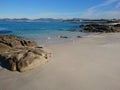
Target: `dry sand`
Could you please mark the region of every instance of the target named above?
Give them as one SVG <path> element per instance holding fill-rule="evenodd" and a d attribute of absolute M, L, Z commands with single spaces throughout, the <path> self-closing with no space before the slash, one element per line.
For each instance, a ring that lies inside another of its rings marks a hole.
<path fill-rule="evenodd" d="M 53 57 L 52 57 L 50 62 L 47 64 L 34 70 L 23 73 L 15 72 L 11 72 L 7 70 L 0 67 L 0 90 L 120 90 L 120 33 L 116 33 L 112 34 L 113 33 L 109 34 L 91 35 L 80 39 L 74 42 L 70 43 L 63 44 L 59 44 L 47 46 L 47 48 L 51 50 L 53 54 Z"/>

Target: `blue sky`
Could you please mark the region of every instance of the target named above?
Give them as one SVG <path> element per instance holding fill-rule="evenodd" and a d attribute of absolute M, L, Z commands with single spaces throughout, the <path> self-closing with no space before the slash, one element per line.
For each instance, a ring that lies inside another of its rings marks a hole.
<path fill-rule="evenodd" d="M 30 18 L 120 18 L 120 0 L 0 0 L 0 18 L 25 18 L 23 17 Z"/>

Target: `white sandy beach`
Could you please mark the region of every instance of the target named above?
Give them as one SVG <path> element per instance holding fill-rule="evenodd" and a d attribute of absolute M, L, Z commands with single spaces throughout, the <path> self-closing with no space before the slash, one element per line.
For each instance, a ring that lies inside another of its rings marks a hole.
<path fill-rule="evenodd" d="M 49 63 L 47 63 L 47 64 L 32 70 L 24 73 L 14 72 L 9 71 L 0 67 L 0 90 L 120 90 L 120 33 L 111 33 L 107 34 L 104 34 L 92 35 L 81 38 L 80 39 L 76 41 L 71 43 L 59 44 L 50 45 L 45 48 L 49 49 L 52 53 L 52 57 Z"/>

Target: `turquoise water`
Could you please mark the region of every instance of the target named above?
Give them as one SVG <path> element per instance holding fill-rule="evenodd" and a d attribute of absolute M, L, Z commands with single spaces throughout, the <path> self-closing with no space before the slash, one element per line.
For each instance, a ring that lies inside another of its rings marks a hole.
<path fill-rule="evenodd" d="M 78 35 L 82 35 L 80 36 L 84 35 L 84 33 L 78 32 L 70 32 L 70 30 L 77 30 L 81 29 L 79 27 L 80 24 L 73 23 L 63 22 L 0 22 L 0 31 L 6 31 L 5 35 L 6 34 L 10 34 L 19 36 L 34 40 L 41 44 L 48 44 L 61 42 L 65 42 L 75 39 L 75 37 Z M 57 37 L 59 36 L 62 35 L 70 37 L 69 39 L 61 39 Z M 8 31 L 10 32 L 7 32 Z"/>

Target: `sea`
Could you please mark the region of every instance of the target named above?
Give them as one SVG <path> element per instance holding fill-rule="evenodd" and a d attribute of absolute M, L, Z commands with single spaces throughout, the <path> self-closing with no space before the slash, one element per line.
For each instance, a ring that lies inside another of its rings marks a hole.
<path fill-rule="evenodd" d="M 38 44 L 43 45 L 55 44 L 56 43 L 71 42 L 72 40 L 72 42 L 77 39 L 77 36 L 84 36 L 88 34 L 80 32 L 79 33 L 80 29 L 80 23 L 63 22 L 0 22 L 0 34 L 15 35 L 21 37 L 22 37 L 36 41 Z M 60 36 L 66 36 L 69 38 L 60 38 Z"/>

